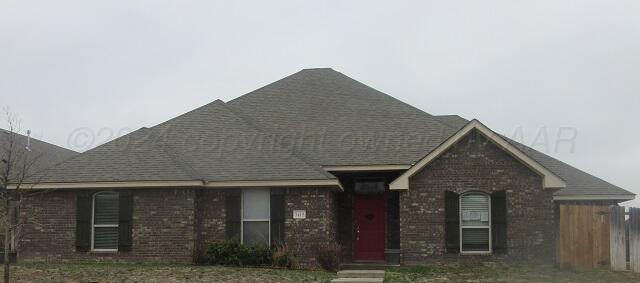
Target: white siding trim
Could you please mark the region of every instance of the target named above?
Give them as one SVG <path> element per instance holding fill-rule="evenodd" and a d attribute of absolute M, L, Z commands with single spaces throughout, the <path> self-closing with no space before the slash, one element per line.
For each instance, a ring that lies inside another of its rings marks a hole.
<path fill-rule="evenodd" d="M 400 170 L 404 170 L 409 169 L 412 165 L 347 165 L 343 166 L 322 166 L 325 171 L 343 172 L 362 171 L 383 171 Z"/>
<path fill-rule="evenodd" d="M 296 187 L 313 186 L 344 189 L 341 184 L 337 179 L 329 179 L 325 180 L 287 180 L 265 181 L 212 181 L 208 182 L 198 181 L 147 181 L 115 182 L 93 182 L 63 183 L 49 183 L 27 184 L 22 184 L 19 189 L 78 189 L 101 188 L 109 188 L 113 189 L 124 188 L 128 189 L 143 188 L 158 188 L 167 187 L 171 188 L 186 187 L 224 188 L 245 187 Z M 8 189 L 16 189 L 16 185 L 9 185 Z"/>

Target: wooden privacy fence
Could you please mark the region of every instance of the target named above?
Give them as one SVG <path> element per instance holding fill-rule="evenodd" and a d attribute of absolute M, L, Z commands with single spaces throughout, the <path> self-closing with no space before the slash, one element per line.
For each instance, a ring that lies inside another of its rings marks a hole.
<path fill-rule="evenodd" d="M 578 270 L 589 270 L 602 267 L 609 264 L 610 243 L 609 232 L 609 206 L 579 205 L 560 205 L 560 210 L 558 263 L 563 267 Z"/>
<path fill-rule="evenodd" d="M 569 205 L 561 204 L 560 209 L 558 249 L 558 255 L 557 259 L 560 266 L 576 270 L 589 270 L 599 268 L 609 268 L 615 271 L 631 270 L 635 272 L 640 272 L 640 208 L 629 208 L 629 213 L 625 213 L 625 207 L 619 206 L 575 205 Z M 625 219 L 628 214 L 630 219 Z"/>

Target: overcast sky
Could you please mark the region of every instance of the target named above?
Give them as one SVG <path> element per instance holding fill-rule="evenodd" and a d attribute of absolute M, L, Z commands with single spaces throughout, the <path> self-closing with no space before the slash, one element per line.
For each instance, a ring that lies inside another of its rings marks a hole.
<path fill-rule="evenodd" d="M 640 136 L 637 116 L 640 105 L 640 1 L 586 1 L 418 1 L 414 2 L 364 1 L 229 1 L 217 4 L 209 1 L 26 1 L 1 0 L 0 5 L 0 105 L 20 117 L 23 129 L 30 129 L 34 137 L 68 148 L 81 151 L 140 127 L 151 126 L 217 99 L 227 101 L 304 68 L 330 67 L 432 114 L 457 114 L 469 119 L 477 118 L 496 131 L 516 139 L 630 191 L 640 194 Z M 77 133 L 79 128 L 96 134 L 93 142 L 69 137 Z M 575 143 L 561 142 L 557 147 L 558 134 L 565 139 L 576 134 Z M 3 118 L 0 127 L 7 127 Z"/>

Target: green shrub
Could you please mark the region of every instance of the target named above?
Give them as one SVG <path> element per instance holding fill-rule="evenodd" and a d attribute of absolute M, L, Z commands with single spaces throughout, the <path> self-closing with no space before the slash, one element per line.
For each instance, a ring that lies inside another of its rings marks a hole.
<path fill-rule="evenodd" d="M 316 260 L 320 266 L 324 269 L 328 271 L 336 271 L 339 269 L 341 262 L 341 255 L 342 247 L 338 244 L 333 242 L 318 246 L 316 250 Z"/>
<path fill-rule="evenodd" d="M 261 245 L 245 246 L 236 241 L 227 241 L 210 244 L 207 251 L 207 256 L 209 264 L 216 265 L 245 266 L 262 266 L 271 265 L 272 259 L 272 252 L 267 246 Z"/>
<path fill-rule="evenodd" d="M 271 265 L 272 253 L 268 246 L 262 245 L 253 245 L 251 246 L 246 246 L 245 249 L 241 255 L 242 265 L 247 266 L 260 266 Z"/>
<path fill-rule="evenodd" d="M 286 245 L 282 245 L 273 250 L 272 263 L 273 267 L 282 268 L 286 268 L 288 269 L 295 268 L 297 264 L 295 257 L 290 253 Z"/>

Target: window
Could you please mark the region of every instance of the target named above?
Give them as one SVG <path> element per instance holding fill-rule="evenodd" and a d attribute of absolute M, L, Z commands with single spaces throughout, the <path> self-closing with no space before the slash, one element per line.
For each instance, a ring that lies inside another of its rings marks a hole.
<path fill-rule="evenodd" d="M 491 233 L 490 196 L 484 193 L 475 192 L 463 194 L 460 198 L 460 249 L 461 253 L 474 254 L 490 253 L 491 249 Z"/>
<path fill-rule="evenodd" d="M 242 191 L 242 215 L 241 240 L 244 245 L 270 245 L 270 191 L 265 189 L 246 189 Z"/>
<path fill-rule="evenodd" d="M 92 244 L 91 249 L 94 251 L 118 251 L 119 211 L 119 194 L 115 192 L 101 192 L 94 194 L 93 198 L 92 229 Z"/>

